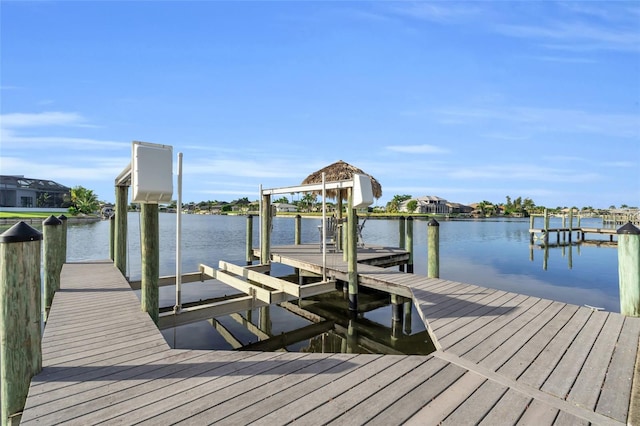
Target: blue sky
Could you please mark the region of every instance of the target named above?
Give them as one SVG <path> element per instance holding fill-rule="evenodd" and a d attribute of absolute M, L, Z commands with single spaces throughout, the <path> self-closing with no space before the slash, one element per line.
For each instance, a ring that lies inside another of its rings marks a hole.
<path fill-rule="evenodd" d="M 94 190 L 101 200 L 114 201 L 113 179 L 129 163 L 133 139 L 165 144 L 184 154 L 184 201 L 257 199 L 259 184 L 267 188 L 299 184 L 307 175 L 337 160 L 345 160 L 377 178 L 383 187 L 382 206 L 396 194 L 435 195 L 457 202 L 504 201 L 506 196 L 532 198 L 537 205 L 606 207 L 623 204 L 640 206 L 640 5 L 636 2 L 210 2 L 103 2 L 3 1 L 0 6 L 1 173 L 54 180 L 68 186 L 81 185 Z"/>

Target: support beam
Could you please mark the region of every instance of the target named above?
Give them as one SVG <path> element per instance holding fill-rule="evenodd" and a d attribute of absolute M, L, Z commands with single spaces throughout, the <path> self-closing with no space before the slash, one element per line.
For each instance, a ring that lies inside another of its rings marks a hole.
<path fill-rule="evenodd" d="M 141 290 L 141 309 L 149 314 L 153 320 L 157 325 L 159 316 L 159 288 L 158 284 L 159 278 L 159 228 L 158 205 L 153 204 L 141 203 L 141 267 L 142 271 Z"/>
<path fill-rule="evenodd" d="M 126 270 L 127 268 L 126 262 L 127 254 L 127 212 L 128 186 L 115 186 L 116 195 L 115 193 L 116 207 L 115 218 L 116 224 L 114 244 L 114 258 L 115 266 L 119 269 L 123 276 L 127 276 Z"/>

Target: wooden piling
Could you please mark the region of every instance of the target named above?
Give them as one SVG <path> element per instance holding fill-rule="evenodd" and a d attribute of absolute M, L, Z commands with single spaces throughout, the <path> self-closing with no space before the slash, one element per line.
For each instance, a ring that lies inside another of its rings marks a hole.
<path fill-rule="evenodd" d="M 431 219 L 428 223 L 428 240 L 427 244 L 428 254 L 428 263 L 427 274 L 429 278 L 439 278 L 439 223 L 435 219 Z"/>
<path fill-rule="evenodd" d="M 348 277 L 349 285 L 348 289 L 349 305 L 349 311 L 353 312 L 357 312 L 358 298 L 358 287 L 357 264 L 357 223 L 358 219 L 356 210 L 353 207 L 353 188 L 348 188 L 348 216 L 347 227 L 348 241 L 346 250 L 348 253 Z"/>
<path fill-rule="evenodd" d="M 530 220 L 529 229 L 534 229 L 534 225 L 535 217 L 532 213 L 530 216 Z M 530 232 L 530 244 L 533 244 L 534 242 L 534 236 L 535 238 L 534 232 Z"/>
<path fill-rule="evenodd" d="M 21 220 L 15 225 L 0 235 L 0 390 L 2 400 L 0 414 L 0 424 L 5 425 L 19 424 L 32 377 L 42 370 L 41 331 L 41 246 L 42 234 Z"/>
<path fill-rule="evenodd" d="M 399 217 L 399 248 L 401 249 L 405 249 L 406 245 L 406 233 L 405 218 L 403 217 Z M 402 272 L 406 271 L 405 270 L 405 265 L 399 265 L 399 270 Z"/>
<path fill-rule="evenodd" d="M 573 223 L 573 209 L 570 209 L 569 214 L 569 232 L 568 241 L 570 242 L 572 241 Z"/>
<path fill-rule="evenodd" d="M 149 314 L 153 320 L 157 325 L 159 317 L 159 229 L 158 204 L 141 203 L 141 208 L 141 268 L 142 272 L 141 283 L 141 309 Z"/>
<path fill-rule="evenodd" d="M 404 329 L 404 333 L 411 336 L 412 328 L 412 300 L 405 297 L 403 305 L 403 312 L 404 316 L 403 321 Z"/>
<path fill-rule="evenodd" d="M 406 219 L 406 238 L 405 242 L 406 246 L 405 249 L 408 251 L 409 257 L 406 269 L 406 273 L 414 273 L 414 257 L 413 253 L 414 249 L 413 238 L 413 223 L 414 219 L 410 215 Z"/>
<path fill-rule="evenodd" d="M 301 216 L 302 215 L 298 214 L 295 217 L 295 221 L 294 240 L 294 244 L 296 245 L 300 245 L 301 243 Z"/>
<path fill-rule="evenodd" d="M 60 275 L 62 267 L 62 258 L 60 252 L 62 248 L 62 234 L 63 232 L 62 221 L 52 215 L 43 222 L 43 246 L 44 260 L 43 264 L 44 268 L 43 274 L 44 282 L 44 305 L 45 319 L 47 318 L 53 299 L 55 293 L 60 287 Z"/>
<path fill-rule="evenodd" d="M 109 227 L 110 236 L 109 239 L 109 257 L 111 261 L 114 261 L 115 257 L 114 258 L 115 242 L 115 226 L 116 228 L 115 219 L 115 214 L 112 214 L 109 219 L 110 224 Z"/>
<path fill-rule="evenodd" d="M 562 219 L 562 230 L 563 228 L 562 235 L 562 241 L 565 242 L 566 240 L 566 231 L 564 231 L 564 230 L 566 227 L 566 215 L 563 214 Z"/>
<path fill-rule="evenodd" d="M 618 240 L 618 264 L 619 278 L 620 300 L 620 310 L 623 315 L 634 317 L 640 317 L 640 230 L 630 222 L 629 222 L 617 230 Z"/>
<path fill-rule="evenodd" d="M 253 240 L 253 216 L 249 214 L 246 220 L 246 250 L 245 257 L 247 265 L 251 265 L 253 260 L 252 244 Z"/>
<path fill-rule="evenodd" d="M 548 245 L 549 241 L 549 216 L 548 209 L 544 209 L 544 220 L 543 218 L 544 233 L 543 240 L 545 245 Z"/>
<path fill-rule="evenodd" d="M 61 266 L 67 262 L 67 255 L 68 219 L 63 213 L 58 218 L 62 223 L 62 238 L 60 251 L 61 261 Z"/>
<path fill-rule="evenodd" d="M 127 262 L 126 258 L 127 254 L 127 210 L 128 188 L 127 186 L 116 186 L 115 191 L 116 206 L 115 207 L 116 211 L 115 216 L 116 226 L 114 242 L 114 261 L 116 266 L 125 277 L 126 273 Z"/>
<path fill-rule="evenodd" d="M 342 227 L 343 217 L 343 194 L 342 189 L 339 189 L 337 194 L 336 207 L 335 213 L 338 226 L 337 225 L 335 237 L 336 247 L 336 251 L 338 252 L 342 251 L 344 246 L 343 244 L 343 240 L 342 236 L 344 232 Z"/>

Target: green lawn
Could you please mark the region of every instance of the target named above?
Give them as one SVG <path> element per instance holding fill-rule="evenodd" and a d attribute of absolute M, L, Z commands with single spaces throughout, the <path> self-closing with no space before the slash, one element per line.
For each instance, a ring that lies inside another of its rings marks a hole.
<path fill-rule="evenodd" d="M 14 212 L 16 211 L 8 212 L 0 212 L 0 219 L 15 218 L 41 218 L 45 219 L 52 215 L 58 217 L 62 213 L 56 212 Z"/>

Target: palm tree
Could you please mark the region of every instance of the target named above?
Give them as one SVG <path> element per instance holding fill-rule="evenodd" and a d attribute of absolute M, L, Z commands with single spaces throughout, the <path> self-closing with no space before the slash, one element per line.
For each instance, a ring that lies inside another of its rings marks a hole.
<path fill-rule="evenodd" d="M 73 216 L 81 213 L 86 214 L 91 214 L 98 210 L 99 204 L 97 197 L 92 190 L 90 190 L 81 186 L 77 186 L 71 189 L 71 206 L 69 207 L 69 211 Z"/>

